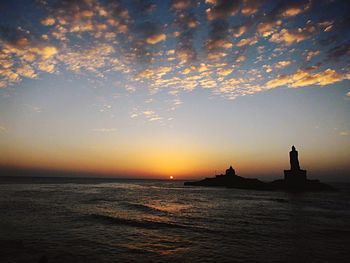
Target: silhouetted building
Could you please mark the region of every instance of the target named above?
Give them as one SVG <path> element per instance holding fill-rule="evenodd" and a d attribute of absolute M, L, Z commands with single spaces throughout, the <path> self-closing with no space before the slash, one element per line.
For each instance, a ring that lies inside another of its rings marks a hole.
<path fill-rule="evenodd" d="M 225 174 L 216 175 L 217 179 L 219 177 L 224 177 L 231 176 L 229 177 L 236 176 L 237 176 L 234 169 L 233 169 L 231 165 L 227 170 L 226 168 Z"/>
<path fill-rule="evenodd" d="M 298 157 L 298 150 L 297 152 L 294 146 L 292 146 L 292 150 L 289 152 L 290 162 L 290 170 L 285 170 L 284 173 L 284 178 L 287 184 L 291 184 L 295 185 L 298 184 L 302 184 L 306 182 L 306 175 L 307 171 L 305 170 L 300 169 L 300 167 Z"/>
<path fill-rule="evenodd" d="M 235 171 L 232 167 L 231 165 L 230 168 L 226 170 L 225 175 L 228 176 L 235 176 L 236 174 L 235 175 Z"/>

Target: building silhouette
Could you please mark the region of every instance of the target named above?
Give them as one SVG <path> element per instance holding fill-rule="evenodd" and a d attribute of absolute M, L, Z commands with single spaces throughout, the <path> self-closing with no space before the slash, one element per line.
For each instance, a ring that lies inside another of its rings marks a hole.
<path fill-rule="evenodd" d="M 231 165 L 229 168 L 229 169 L 226 170 L 225 175 L 228 176 L 235 176 L 235 174 L 236 176 L 235 171 L 232 167 Z"/>

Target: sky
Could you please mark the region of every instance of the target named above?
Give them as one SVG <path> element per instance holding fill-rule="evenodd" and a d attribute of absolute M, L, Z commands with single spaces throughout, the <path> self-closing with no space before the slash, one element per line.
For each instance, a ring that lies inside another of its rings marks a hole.
<path fill-rule="evenodd" d="M 334 0 L 274 1 L 242 0 L 238 1 L 208 0 L 195 1 L 183 0 L 110 0 L 37 0 L 33 1 L 7 0 L 0 2 L 0 167 L 7 168 L 101 174 L 120 177 L 157 178 L 197 178 L 222 173 L 231 164 L 239 175 L 265 179 L 282 177 L 284 169 L 289 169 L 288 153 L 293 144 L 298 149 L 301 167 L 308 170 L 309 177 L 335 181 L 350 181 L 350 5 L 348 1 Z"/>

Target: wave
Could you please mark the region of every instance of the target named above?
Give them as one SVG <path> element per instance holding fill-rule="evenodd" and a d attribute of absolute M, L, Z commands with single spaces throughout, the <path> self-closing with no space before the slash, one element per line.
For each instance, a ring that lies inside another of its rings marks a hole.
<path fill-rule="evenodd" d="M 168 212 L 158 209 L 154 207 L 142 204 L 136 203 L 127 202 L 123 202 L 122 204 L 125 208 L 129 209 L 136 210 L 146 213 L 154 214 L 159 215 L 167 215 L 168 213 Z"/>
<path fill-rule="evenodd" d="M 209 229 L 206 227 L 187 225 L 177 223 L 165 222 L 141 219 L 140 220 L 136 219 L 129 219 L 107 215 L 99 214 L 90 214 L 85 216 L 85 220 L 96 221 L 103 224 L 118 225 L 122 225 L 127 227 L 131 227 L 148 229 L 152 230 L 167 229 L 175 229 L 182 230 L 191 231 L 199 233 L 203 233 L 214 234 L 215 236 L 219 236 L 223 237 L 232 235 L 232 233 L 226 229 L 225 230 L 221 229 Z"/>
<path fill-rule="evenodd" d="M 125 218 L 115 217 L 107 215 L 97 214 L 91 214 L 87 216 L 89 219 L 96 220 L 103 223 L 107 223 L 115 225 L 123 225 L 127 226 L 144 228 L 149 229 L 170 228 L 174 228 L 185 229 L 192 228 L 192 227 L 184 225 L 178 224 L 173 223 L 161 222 L 146 220 L 127 219 Z"/>

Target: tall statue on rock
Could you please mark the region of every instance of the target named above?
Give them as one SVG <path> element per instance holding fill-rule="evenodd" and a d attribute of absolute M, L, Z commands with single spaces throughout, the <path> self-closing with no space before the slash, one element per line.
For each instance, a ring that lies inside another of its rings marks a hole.
<path fill-rule="evenodd" d="M 290 166 L 291 166 L 290 170 L 295 171 L 301 170 L 300 169 L 298 157 L 298 152 L 296 150 L 294 144 L 292 147 L 292 151 L 289 152 L 290 160 Z"/>
<path fill-rule="evenodd" d="M 285 170 L 284 173 L 284 178 L 287 184 L 294 185 L 296 186 L 299 185 L 305 184 L 306 180 L 307 182 L 306 175 L 307 171 L 305 170 L 300 169 L 300 167 L 298 157 L 298 152 L 293 144 L 292 149 L 289 153 L 290 163 L 290 170 Z"/>

